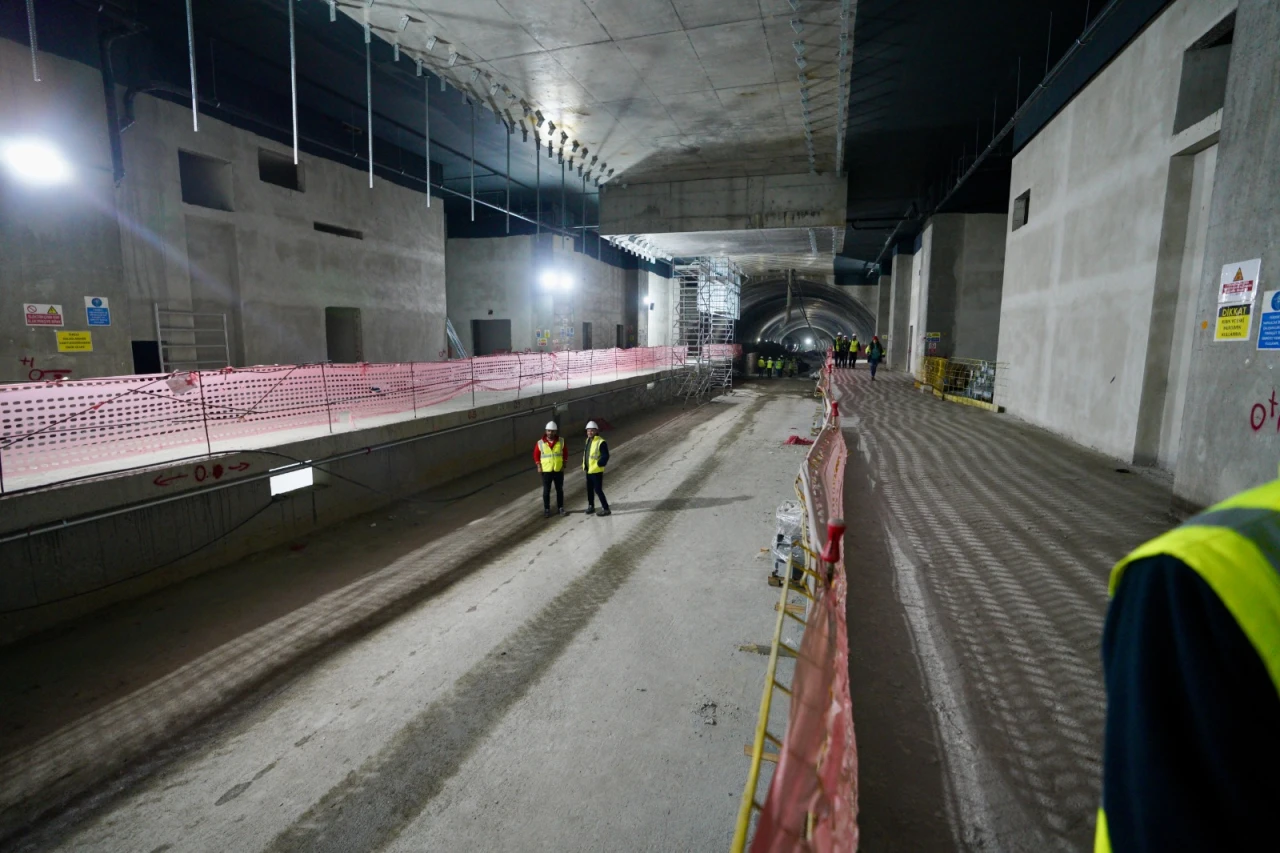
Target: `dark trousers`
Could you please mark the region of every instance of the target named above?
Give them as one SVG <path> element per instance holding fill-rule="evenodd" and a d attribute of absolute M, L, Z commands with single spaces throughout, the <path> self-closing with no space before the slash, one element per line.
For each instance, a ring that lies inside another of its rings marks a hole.
<path fill-rule="evenodd" d="M 879 360 L 869 360 L 870 371 L 872 379 L 874 379 L 876 374 L 879 363 Z"/>
<path fill-rule="evenodd" d="M 608 510 L 609 506 L 603 490 L 603 482 L 604 472 L 594 474 L 586 473 L 588 507 L 594 506 L 595 496 L 599 497 L 601 509 Z"/>
<path fill-rule="evenodd" d="M 554 484 L 556 496 L 557 509 L 563 508 L 563 491 L 564 475 L 563 471 L 557 472 L 545 472 L 541 472 L 543 496 L 544 510 L 550 510 L 550 493 L 552 485 Z"/>

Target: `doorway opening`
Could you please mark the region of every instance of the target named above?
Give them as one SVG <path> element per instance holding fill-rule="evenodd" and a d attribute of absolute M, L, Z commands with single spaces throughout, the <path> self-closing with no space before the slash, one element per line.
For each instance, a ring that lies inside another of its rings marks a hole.
<path fill-rule="evenodd" d="M 512 349 L 512 341 L 511 322 L 508 318 L 501 320 L 472 320 L 472 337 L 474 352 L 476 356 L 510 353 Z"/>
<path fill-rule="evenodd" d="M 360 308 L 325 307 L 325 321 L 327 357 L 330 362 L 347 364 L 363 362 L 363 350 Z"/>
<path fill-rule="evenodd" d="M 593 349 L 592 334 L 592 324 L 589 322 L 582 322 L 582 349 Z"/>

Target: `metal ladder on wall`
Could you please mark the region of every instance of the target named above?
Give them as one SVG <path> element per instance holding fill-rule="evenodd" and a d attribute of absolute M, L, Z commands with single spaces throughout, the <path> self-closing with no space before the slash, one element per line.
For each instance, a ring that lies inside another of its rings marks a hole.
<path fill-rule="evenodd" d="M 230 366 L 229 336 L 226 315 L 221 313 L 204 313 L 181 309 L 167 309 L 155 302 L 154 314 L 161 372 L 166 373 L 176 370 L 190 371 L 221 368 Z"/>
<path fill-rule="evenodd" d="M 739 309 L 742 274 L 740 268 L 729 259 L 697 258 L 693 262 L 675 266 L 678 290 L 674 316 L 674 342 L 686 347 L 685 370 L 678 393 L 687 399 L 703 396 L 714 388 L 732 388 L 733 357 L 729 346 L 733 341 Z"/>

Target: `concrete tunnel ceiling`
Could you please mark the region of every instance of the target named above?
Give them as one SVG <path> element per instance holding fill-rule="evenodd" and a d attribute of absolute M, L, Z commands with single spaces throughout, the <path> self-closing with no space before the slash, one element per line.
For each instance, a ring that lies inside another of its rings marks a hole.
<path fill-rule="evenodd" d="M 797 277 L 793 289 L 789 319 L 787 309 L 787 286 L 785 277 L 751 280 L 743 287 L 738 339 L 748 348 L 758 338 L 778 341 L 788 334 L 799 333 L 810 328 L 828 340 L 838 333 L 856 334 L 860 340 L 868 340 L 875 331 L 876 318 L 871 310 L 853 297 L 845 288 L 825 281 Z"/>

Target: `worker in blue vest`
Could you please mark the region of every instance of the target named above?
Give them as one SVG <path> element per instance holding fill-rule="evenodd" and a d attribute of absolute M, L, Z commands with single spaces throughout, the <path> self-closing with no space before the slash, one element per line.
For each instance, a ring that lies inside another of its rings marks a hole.
<path fill-rule="evenodd" d="M 567 515 L 564 508 L 563 491 L 565 461 L 567 457 L 565 443 L 558 435 L 558 425 L 552 420 L 546 424 L 544 435 L 535 445 L 533 456 L 536 470 L 540 472 L 542 480 L 542 493 L 544 508 L 544 518 L 551 517 L 550 500 L 550 491 L 553 485 L 556 493 L 558 515 Z"/>
<path fill-rule="evenodd" d="M 586 426 L 586 441 L 583 460 L 583 469 L 586 474 L 588 507 L 585 514 L 592 515 L 598 514 L 594 505 L 597 495 L 600 502 L 599 516 L 610 516 L 611 512 L 603 490 L 603 478 L 609 458 L 608 442 L 599 434 L 599 428 L 595 421 L 589 421 Z"/>
<path fill-rule="evenodd" d="M 1108 699 L 1104 742 L 1102 807 L 1099 811 L 1095 845 L 1096 853 L 1153 853 L 1157 851 L 1223 851 L 1280 849 L 1275 817 L 1280 744 L 1280 484 L 1280 479 L 1230 498 L 1137 549 L 1112 570 L 1109 588 L 1112 597 L 1101 646 Z"/>

